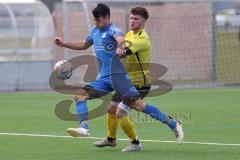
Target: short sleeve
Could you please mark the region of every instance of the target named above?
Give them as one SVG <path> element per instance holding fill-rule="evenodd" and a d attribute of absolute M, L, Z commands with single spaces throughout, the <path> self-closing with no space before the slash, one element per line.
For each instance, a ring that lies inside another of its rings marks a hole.
<path fill-rule="evenodd" d="M 92 37 L 94 29 L 93 27 L 90 32 L 90 33 L 85 40 L 86 42 L 90 42 L 93 43 L 93 35 Z"/>
<path fill-rule="evenodd" d="M 90 42 L 93 43 L 93 41 L 92 34 L 89 34 L 85 40 L 86 42 Z"/>
<path fill-rule="evenodd" d="M 111 30 L 111 36 L 113 36 L 115 38 L 119 36 L 124 36 L 124 32 L 120 29 L 116 27 L 113 27 Z"/>
<path fill-rule="evenodd" d="M 150 44 L 149 41 L 150 40 L 144 37 L 138 37 L 138 38 L 133 40 L 129 47 L 130 50 L 134 53 L 144 50 L 148 48 L 149 48 Z"/>

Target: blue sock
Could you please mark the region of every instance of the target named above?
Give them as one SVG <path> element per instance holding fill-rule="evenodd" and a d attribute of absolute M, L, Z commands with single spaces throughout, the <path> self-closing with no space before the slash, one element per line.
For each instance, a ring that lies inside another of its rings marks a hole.
<path fill-rule="evenodd" d="M 153 118 L 157 120 L 162 122 L 162 123 L 166 124 L 172 129 L 174 129 L 176 126 L 176 122 L 175 120 L 171 120 L 168 124 L 168 120 L 166 114 L 160 111 L 157 107 L 147 104 L 146 105 L 144 110 L 144 114 L 145 113 L 149 115 Z"/>
<path fill-rule="evenodd" d="M 82 127 L 88 129 L 88 124 L 86 122 L 88 119 L 88 109 L 86 101 L 79 101 L 76 103 L 76 107 L 78 118 L 80 123 L 80 127 Z"/>
<path fill-rule="evenodd" d="M 176 120 L 171 120 L 169 124 L 167 125 L 172 129 L 174 129 L 176 126 L 176 122 L 177 124 Z"/>

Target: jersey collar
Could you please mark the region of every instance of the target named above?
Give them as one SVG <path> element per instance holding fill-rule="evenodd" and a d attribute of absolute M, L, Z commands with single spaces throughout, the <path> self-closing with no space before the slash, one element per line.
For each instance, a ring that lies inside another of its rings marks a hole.
<path fill-rule="evenodd" d="M 103 31 L 104 31 L 109 28 L 112 24 L 113 23 L 110 23 L 102 29 L 100 30 Z"/>
<path fill-rule="evenodd" d="M 137 32 L 135 34 L 133 30 L 132 31 L 134 35 L 139 35 L 145 30 L 143 28 L 141 29 Z"/>

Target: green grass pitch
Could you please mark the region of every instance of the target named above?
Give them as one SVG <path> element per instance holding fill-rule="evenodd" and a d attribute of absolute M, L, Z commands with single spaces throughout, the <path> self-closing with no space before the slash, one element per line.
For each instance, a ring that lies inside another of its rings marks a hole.
<path fill-rule="evenodd" d="M 157 97 L 147 98 L 146 101 L 156 105 L 162 110 L 169 114 L 173 114 L 182 119 L 184 123 L 185 138 L 185 142 L 195 142 L 181 144 L 157 142 L 158 141 L 174 141 L 175 139 L 173 135 L 167 127 L 141 114 L 138 116 L 134 110 L 131 114 L 135 123 L 139 138 L 143 140 L 157 140 L 152 142 L 142 141 L 144 148 L 143 152 L 129 153 L 121 153 L 121 149 L 130 143 L 127 141 L 118 141 L 118 145 L 113 148 L 95 148 L 92 144 L 96 139 L 83 138 L 68 138 L 65 129 L 69 127 L 77 127 L 77 121 L 63 121 L 57 118 L 54 111 L 56 103 L 64 99 L 70 99 L 72 97 L 52 92 L 40 93 L 0 93 L 0 159 L 5 160 L 98 160 L 110 159 L 117 160 L 126 160 L 131 159 L 144 160 L 149 159 L 153 160 L 158 159 L 165 160 L 190 160 L 195 159 L 204 160 L 214 160 L 239 159 L 240 141 L 239 135 L 240 131 L 240 106 L 240 88 L 218 88 L 214 89 L 175 90 L 163 96 Z M 92 137 L 106 137 L 106 115 L 90 121 L 91 133 Z M 119 138 L 128 139 L 119 127 L 118 134 Z M 97 101 L 91 101 L 88 105 L 93 109 Z M 29 136 L 17 135 L 9 135 L 12 133 L 25 134 L 29 134 Z M 53 137 L 34 136 L 32 135 L 53 135 Z M 219 145 L 209 144 L 200 144 L 197 142 L 211 143 L 215 143 Z M 70 107 L 74 111 L 74 104 Z"/>

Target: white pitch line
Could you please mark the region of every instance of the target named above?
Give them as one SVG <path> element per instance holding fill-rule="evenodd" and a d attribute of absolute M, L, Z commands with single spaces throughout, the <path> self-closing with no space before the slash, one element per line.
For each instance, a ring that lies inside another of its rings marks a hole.
<path fill-rule="evenodd" d="M 40 137 L 57 138 L 72 138 L 74 137 L 68 136 L 53 135 L 39 134 L 35 134 L 19 133 L 0 133 L 0 135 L 7 136 L 23 136 L 36 137 Z M 209 145 L 226 146 L 236 146 L 240 147 L 240 144 L 235 144 L 219 143 L 203 142 L 183 142 L 183 144 L 192 144 L 205 145 Z M 141 139 L 142 142 L 146 142 L 161 143 L 177 143 L 174 141 L 168 141 L 152 140 L 145 140 Z M 95 140 L 99 139 L 103 139 L 105 138 L 97 137 L 77 137 L 75 138 L 88 139 L 95 139 Z M 119 141 L 129 141 L 129 139 L 126 139 L 118 138 Z"/>

